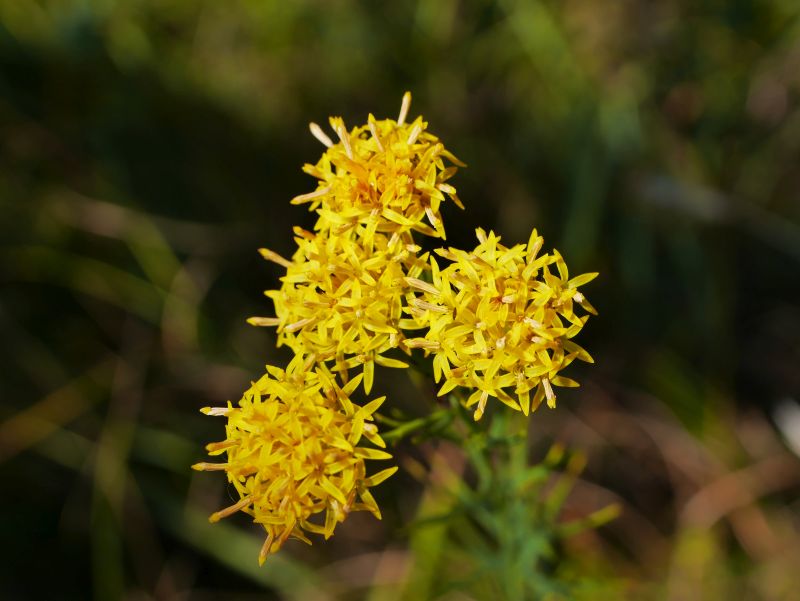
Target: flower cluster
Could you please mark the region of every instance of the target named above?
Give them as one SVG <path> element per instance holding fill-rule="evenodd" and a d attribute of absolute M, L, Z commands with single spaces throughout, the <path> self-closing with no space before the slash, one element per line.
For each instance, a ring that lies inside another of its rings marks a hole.
<path fill-rule="evenodd" d="M 427 123 L 420 118 L 406 124 L 411 96 L 405 93 L 397 121 L 390 119 L 378 121 L 370 114 L 367 124 L 348 131 L 340 117 L 332 117 L 329 122 L 340 142 L 334 143 L 318 125 L 311 123 L 311 131 L 327 148 L 316 165 L 305 165 L 304 170 L 320 180 L 316 191 L 293 198 L 293 204 L 308 203 L 318 217 L 313 233 L 295 228 L 297 248 L 291 262 L 264 248 L 261 254 L 287 268 L 280 289 L 265 292 L 274 301 L 276 317 L 251 317 L 252 325 L 278 326 L 278 345 L 288 345 L 295 353 L 313 354 L 318 362 L 334 361 L 334 369 L 348 379 L 348 369 L 363 366 L 365 392 L 371 391 L 375 364 L 391 367 L 408 367 L 404 361 L 384 356 L 387 351 L 397 348 L 409 352 L 403 343 L 401 308 L 412 291 L 405 278 L 419 276 L 427 266 L 427 255 L 417 256 L 420 249 L 414 242 L 412 231 L 444 239 L 445 233 L 439 207 L 448 196 L 462 209 L 454 187 L 446 182 L 461 164 L 427 129 Z M 445 159 L 454 165 L 445 166 Z"/>
<path fill-rule="evenodd" d="M 421 254 L 411 232 L 445 238 L 439 206 L 448 197 L 461 207 L 455 189 L 446 182 L 456 172 L 457 161 L 429 131 L 421 118 L 406 124 L 411 97 L 405 94 L 398 119 L 377 121 L 370 115 L 367 125 L 348 131 L 340 117 L 329 121 L 340 142 L 335 143 L 314 123 L 310 130 L 327 148 L 318 164 L 303 169 L 320 180 L 316 191 L 293 198 L 293 204 L 308 202 L 318 216 L 313 233 L 295 227 L 297 249 L 290 261 L 265 248 L 261 255 L 287 269 L 280 289 L 266 291 L 275 304 L 275 317 L 253 317 L 249 321 L 254 325 L 278 327 L 278 345 L 286 344 L 296 355 L 285 371 L 274 367 L 245 393 L 237 407 L 206 409 L 205 413 L 227 417 L 227 439 L 208 446 L 211 455 L 227 454 L 226 462 L 195 464 L 197 470 L 223 470 L 239 495 L 239 502 L 210 516 L 213 522 L 241 510 L 251 515 L 268 533 L 259 558 L 261 563 L 291 536 L 310 543 L 306 533 L 319 533 L 328 538 L 351 511 L 365 509 L 380 519 L 380 511 L 368 489 L 392 475 L 397 468 L 388 468 L 368 477 L 364 459 L 391 459 L 371 417 L 384 398 L 359 406 L 349 399 L 362 383 L 366 394 L 372 389 L 375 364 L 390 367 L 408 367 L 406 362 L 385 355 L 391 349 L 405 350 L 403 329 L 418 327 L 414 321 L 403 317 L 403 309 L 415 297 L 411 282 L 427 269 L 428 254 Z M 362 366 L 362 373 L 352 378 L 347 371 Z M 357 446 L 363 437 L 377 448 Z M 322 523 L 311 519 L 323 513 Z"/>
<path fill-rule="evenodd" d="M 249 318 L 252 325 L 277 327 L 278 345 L 287 345 L 295 355 L 285 371 L 268 365 L 267 374 L 251 386 L 236 407 L 206 408 L 204 413 L 227 417 L 226 440 L 207 446 L 211 455 L 226 455 L 225 462 L 195 464 L 197 470 L 223 470 L 240 497 L 236 503 L 211 515 L 212 522 L 242 510 L 267 530 L 260 563 L 292 536 L 309 543 L 308 532 L 329 536 L 351 511 L 368 510 L 380 519 L 380 512 L 369 490 L 396 472 L 392 467 L 367 476 L 366 459 L 391 459 L 372 419 L 383 398 L 358 406 L 350 398 L 360 387 L 369 395 L 375 378 L 375 365 L 402 368 L 409 364 L 391 355 L 417 348 L 432 356 L 435 381 L 444 380 L 439 395 L 466 387 L 465 405 L 477 405 L 473 418 L 481 419 L 490 396 L 528 415 L 546 399 L 554 407 L 553 386 L 577 386 L 576 382 L 558 374 L 575 359 L 592 362 L 588 353 L 572 341 L 589 317 L 575 314 L 576 306 L 592 314 L 594 310 L 578 289 L 598 274 L 585 274 L 571 279 L 560 253 L 540 254 L 544 240 L 534 231 L 528 243 L 505 248 L 496 235 L 477 229 L 479 244 L 471 253 L 452 248 L 435 251 L 450 264 L 441 269 L 435 257 L 421 251 L 414 238 L 417 233 L 444 240 L 445 232 L 440 207 L 448 198 L 463 208 L 449 180 L 462 164 L 430 133 L 422 117 L 407 123 L 411 94 L 405 93 L 398 119 L 377 120 L 370 114 L 367 124 L 348 131 L 340 117 L 329 119 L 338 143 L 312 122 L 311 133 L 327 147 L 319 162 L 303 169 L 319 180 L 315 191 L 295 197 L 292 204 L 308 203 L 317 216 L 313 231 L 294 228 L 297 249 L 289 260 L 270 250 L 261 248 L 261 255 L 286 269 L 279 289 L 265 292 L 275 305 L 275 316 Z"/>
<path fill-rule="evenodd" d="M 238 407 L 204 408 L 204 413 L 227 417 L 226 440 L 206 446 L 211 455 L 227 454 L 225 463 L 198 463 L 192 467 L 199 470 L 223 470 L 241 498 L 237 503 L 211 515 L 212 523 L 239 510 L 249 514 L 266 529 L 267 537 L 258 559 L 262 564 L 269 553 L 277 551 L 290 535 L 309 543 L 306 531 L 331 537 L 337 523 L 342 522 L 350 511 L 367 510 L 380 518 L 380 511 L 368 488 L 380 483 L 396 471 L 396 466 L 366 477 L 365 460 L 391 459 L 391 454 L 378 449 L 358 446 L 363 437 L 377 447 L 386 447 L 373 422 L 373 414 L 385 398 L 378 398 L 359 408 L 348 399 L 361 378 L 354 378 L 344 387 L 339 387 L 332 375 L 323 368 L 314 368 L 297 355 L 285 371 L 273 367 L 245 393 Z M 311 519 L 319 513 L 323 519 L 316 523 Z"/>
<path fill-rule="evenodd" d="M 463 208 L 454 188 L 446 183 L 463 164 L 444 148 L 437 137 L 427 131 L 427 124 L 420 116 L 411 123 L 406 123 L 412 95 L 407 92 L 404 96 L 398 120 L 377 120 L 370 114 L 367 124 L 348 131 L 341 117 L 330 117 L 330 125 L 340 142 L 334 143 L 317 124 L 311 123 L 311 133 L 328 148 L 316 165 L 305 164 L 304 171 L 320 180 L 315 191 L 295 197 L 292 204 L 311 202 L 310 208 L 319 215 L 315 230 L 340 234 L 362 225 L 364 231 L 357 233 L 368 241 L 376 231 L 403 234 L 413 230 L 429 236 L 445 238 L 445 234 L 439 208 L 446 195 Z M 443 158 L 454 164 L 446 167 Z"/>
<path fill-rule="evenodd" d="M 569 280 L 567 267 L 559 253 L 539 254 L 544 240 L 534 230 L 528 243 L 509 248 L 501 245 L 499 236 L 477 229 L 478 245 L 471 253 L 452 248 L 437 252 L 451 263 L 441 271 L 435 259 L 430 258 L 432 283 L 416 280 L 410 282 L 421 293 L 406 310 L 427 328 L 426 337 L 408 340 L 406 344 L 434 354 L 433 365 L 436 382 L 444 376 L 445 381 L 439 392 L 441 396 L 459 386 L 475 388 L 466 401 L 467 406 L 478 404 L 473 417 L 480 420 L 490 396 L 527 415 L 538 407 L 546 397 L 549 407 L 555 407 L 554 386 L 578 386 L 575 381 L 557 374 L 575 359 L 594 362 L 589 354 L 571 340 L 583 327 L 589 316 L 576 316 L 575 309 L 578 305 L 591 314 L 596 312 L 577 288 L 597 277 L 596 273 L 584 274 Z"/>
<path fill-rule="evenodd" d="M 287 267 L 281 289 L 265 292 L 275 303 L 276 318 L 253 317 L 248 321 L 255 325 L 274 325 L 278 327 L 278 345 L 285 344 L 296 353 L 313 355 L 318 362 L 335 361 L 335 368 L 347 380 L 347 370 L 363 365 L 364 388 L 367 393 L 371 391 L 375 363 L 388 367 L 408 367 L 405 362 L 383 355 L 388 351 L 402 345 L 404 338 L 401 330 L 402 308 L 411 292 L 404 278 L 418 276 L 426 266 L 427 255 L 417 256 L 419 248 L 412 244 L 404 244 L 401 236 L 375 233 L 367 245 L 364 238 L 311 232 L 296 228 L 298 250 L 290 262 L 263 248 L 262 255 Z"/>

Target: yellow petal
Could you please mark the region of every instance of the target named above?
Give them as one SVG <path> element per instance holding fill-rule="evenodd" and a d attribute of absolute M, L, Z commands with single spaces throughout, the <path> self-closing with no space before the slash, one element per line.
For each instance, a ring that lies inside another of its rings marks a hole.
<path fill-rule="evenodd" d="M 390 477 L 397 472 L 398 468 L 397 466 L 385 469 L 365 479 L 364 482 L 366 486 L 371 487 L 376 486 L 384 481 Z"/>

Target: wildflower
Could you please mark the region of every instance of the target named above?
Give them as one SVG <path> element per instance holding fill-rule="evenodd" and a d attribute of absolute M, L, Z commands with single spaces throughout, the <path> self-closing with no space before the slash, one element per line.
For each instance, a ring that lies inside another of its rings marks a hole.
<path fill-rule="evenodd" d="M 406 311 L 428 329 L 425 337 L 406 340 L 407 346 L 421 348 L 433 356 L 434 376 L 437 382 L 444 376 L 444 383 L 438 394 L 444 394 L 459 386 L 475 388 L 466 401 L 467 406 L 478 405 L 473 415 L 477 421 L 482 416 L 489 397 L 495 397 L 507 405 L 528 415 L 546 399 L 548 406 L 554 407 L 556 398 L 553 386 L 579 386 L 576 381 L 558 374 L 575 359 L 593 362 L 592 356 L 571 340 L 582 329 L 589 317 L 575 314 L 576 305 L 593 314 L 597 313 L 577 288 L 597 277 L 596 273 L 584 274 L 569 280 L 567 267 L 558 251 L 539 255 L 544 240 L 534 230 L 527 244 L 505 247 L 494 233 L 477 229 L 478 245 L 471 253 L 452 248 L 436 252 L 452 263 L 441 271 L 435 259 L 431 258 L 431 284 L 414 278 L 408 282 L 420 293 Z"/>
<path fill-rule="evenodd" d="M 248 320 L 255 325 L 278 326 L 278 346 L 285 344 L 296 353 L 314 356 L 318 362 L 335 361 L 334 369 L 341 372 L 346 382 L 348 369 L 363 365 L 364 390 L 369 393 L 373 383 L 375 364 L 391 367 L 408 367 L 404 361 L 384 356 L 387 351 L 403 346 L 404 337 L 401 328 L 402 308 L 413 293 L 405 278 L 421 274 L 428 254 L 417 257 L 419 247 L 407 241 L 407 236 L 395 233 L 390 237 L 378 232 L 370 239 L 345 233 L 312 233 L 295 227 L 298 248 L 291 262 L 264 248 L 261 252 L 265 257 L 286 267 L 280 290 L 270 290 L 264 293 L 274 301 L 276 316 L 271 318 L 255 317 Z"/>
<path fill-rule="evenodd" d="M 264 527 L 267 535 L 259 556 L 260 565 L 291 536 L 311 544 L 305 533 L 321 533 L 327 539 L 351 511 L 367 510 L 380 519 L 380 511 L 369 489 L 391 476 L 397 468 L 389 468 L 367 477 L 365 460 L 391 459 L 391 455 L 379 449 L 359 445 L 363 437 L 377 447 L 386 447 L 373 421 L 373 414 L 383 401 L 383 396 L 362 407 L 353 404 L 348 397 L 359 384 L 360 377 L 354 378 L 342 389 L 324 368 L 311 369 L 313 361 L 296 356 L 285 371 L 268 365 L 267 373 L 246 392 L 237 407 L 205 408 L 203 413 L 227 417 L 226 440 L 206 446 L 211 455 L 227 454 L 227 461 L 220 463 L 198 463 L 192 467 L 199 470 L 223 470 L 239 495 L 236 503 L 211 515 L 209 521 L 214 522 L 242 510 Z"/>
<path fill-rule="evenodd" d="M 292 204 L 310 203 L 310 209 L 320 215 L 314 230 L 342 232 L 361 224 L 365 226 L 364 233 L 368 240 L 376 231 L 392 234 L 414 231 L 431 236 L 445 238 L 445 233 L 439 209 L 446 196 L 463 209 L 454 188 L 447 182 L 463 164 L 444 148 L 437 137 L 427 131 L 428 124 L 420 117 L 406 124 L 411 98 L 410 93 L 406 92 L 398 119 L 376 120 L 370 113 L 367 124 L 348 131 L 341 117 L 330 117 L 330 125 L 339 141 L 335 143 L 316 123 L 310 123 L 311 133 L 328 148 L 315 165 L 306 164 L 302 170 L 320 180 L 315 191 L 295 197 Z M 453 164 L 446 168 L 444 159 Z"/>

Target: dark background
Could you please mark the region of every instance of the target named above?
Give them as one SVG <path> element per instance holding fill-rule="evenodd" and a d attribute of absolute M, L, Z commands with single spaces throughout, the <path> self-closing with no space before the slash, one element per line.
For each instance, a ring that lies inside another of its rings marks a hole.
<path fill-rule="evenodd" d="M 340 114 L 350 126 L 397 114 L 404 90 L 413 92 L 412 117 L 422 113 L 450 150 L 469 165 L 453 179 L 467 210 L 445 209 L 448 243 L 464 248 L 474 245 L 474 227 L 493 228 L 509 244 L 526 241 L 533 226 L 561 251 L 573 272 L 602 272 L 585 292 L 600 312 L 580 336 L 598 364 L 570 368 L 583 387 L 562 392 L 557 411 L 540 410 L 530 421 L 543 449 L 555 439 L 587 453 L 589 465 L 569 499 L 576 515 L 615 500 L 623 505 L 622 518 L 577 540 L 564 556 L 597 578 L 620 584 L 620 597 L 655 599 L 797 599 L 796 568 L 800 563 L 800 404 L 800 4 L 792 0 L 538 1 L 534 0 L 377 2 L 126 0 L 120 2 L 0 0 L 0 364 L 0 596 L 4 599 L 395 599 L 409 573 L 408 524 L 425 486 L 404 471 L 379 489 L 384 522 L 354 515 L 330 541 L 308 548 L 293 542 L 259 571 L 255 559 L 262 537 L 242 515 L 209 527 L 204 516 L 228 503 L 223 478 L 187 469 L 204 455 L 203 444 L 222 437 L 222 423 L 198 414 L 199 407 L 237 398 L 266 364 L 286 361 L 270 330 L 248 327 L 244 318 L 272 311 L 261 290 L 277 287 L 278 268 L 259 259 L 260 245 L 291 255 L 291 225 L 311 226 L 311 215 L 287 201 L 316 185 L 299 170 L 323 150 L 306 126 Z M 426 411 L 405 374 L 380 372 L 378 388 L 413 413 Z M 400 446 L 400 463 L 418 451 Z"/>

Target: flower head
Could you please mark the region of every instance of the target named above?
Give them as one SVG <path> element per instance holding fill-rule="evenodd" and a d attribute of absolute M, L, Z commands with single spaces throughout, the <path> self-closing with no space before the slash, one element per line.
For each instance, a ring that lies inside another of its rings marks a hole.
<path fill-rule="evenodd" d="M 348 369 L 363 365 L 365 391 L 369 393 L 373 384 L 374 363 L 389 367 L 407 367 L 407 363 L 382 355 L 391 349 L 402 347 L 402 308 L 413 293 L 406 279 L 421 274 L 428 255 L 416 256 L 419 248 L 410 242 L 410 237 L 396 233 L 390 236 L 378 232 L 369 239 L 349 233 L 312 233 L 295 227 L 298 248 L 291 262 L 263 248 L 263 256 L 286 266 L 286 272 L 280 289 L 265 292 L 275 303 L 276 318 L 253 317 L 248 321 L 255 325 L 275 325 L 278 329 L 278 345 L 286 344 L 296 353 L 311 355 L 319 362 L 335 361 L 335 368 L 346 378 Z"/>
<path fill-rule="evenodd" d="M 320 215 L 314 230 L 339 232 L 363 223 L 367 238 L 375 232 L 399 233 L 415 231 L 431 236 L 445 238 L 439 207 L 447 196 L 463 209 L 454 189 L 447 181 L 463 164 L 444 148 L 437 137 L 427 131 L 427 123 L 420 117 L 406 124 L 411 96 L 407 91 L 397 120 L 387 119 L 379 121 L 369 114 L 368 123 L 348 131 L 341 117 L 330 117 L 330 125 L 339 141 L 335 143 L 318 125 L 311 123 L 311 133 L 328 148 L 315 165 L 305 164 L 304 171 L 320 180 L 316 191 L 294 197 L 293 204 L 308 203 Z M 444 158 L 454 165 L 445 167 Z"/>
<path fill-rule="evenodd" d="M 593 362 L 591 356 L 571 340 L 582 329 L 588 318 L 574 313 L 578 305 L 591 314 L 596 312 L 577 288 L 597 277 L 595 272 L 569 279 L 567 267 L 558 251 L 539 255 L 544 240 L 534 230 L 528 243 L 509 248 L 500 244 L 500 237 L 477 229 L 478 245 L 471 253 L 452 248 L 436 251 L 452 263 L 442 270 L 431 257 L 431 283 L 412 281 L 419 294 L 407 311 L 428 328 L 425 337 L 407 340 L 407 346 L 422 348 L 433 355 L 434 376 L 437 382 L 444 376 L 445 381 L 439 392 L 443 395 L 459 385 L 476 389 L 467 400 L 468 407 L 476 404 L 475 420 L 481 418 L 490 395 L 527 415 L 546 399 L 550 407 L 556 406 L 553 386 L 578 386 L 577 382 L 558 374 L 575 359 Z"/>
<path fill-rule="evenodd" d="M 298 356 L 283 370 L 268 365 L 268 372 L 245 393 L 238 407 L 206 408 L 205 413 L 227 417 L 226 440 L 206 446 L 211 455 L 227 454 L 225 463 L 199 463 L 192 467 L 199 470 L 224 470 L 240 498 L 237 503 L 212 515 L 209 521 L 215 521 L 242 510 L 264 527 L 267 536 L 259 557 L 260 564 L 291 536 L 310 543 L 305 533 L 319 533 L 328 538 L 351 511 L 368 510 L 380 519 L 380 510 L 368 489 L 392 475 L 397 468 L 389 468 L 367 477 L 365 463 L 367 459 L 390 459 L 391 455 L 376 448 L 359 446 L 363 438 L 382 449 L 385 445 L 372 421 L 374 412 L 385 399 L 379 398 L 360 408 L 348 399 L 360 376 L 341 389 L 328 371 L 322 368 L 311 369 L 311 363 Z M 319 513 L 322 519 L 313 521 Z"/>

